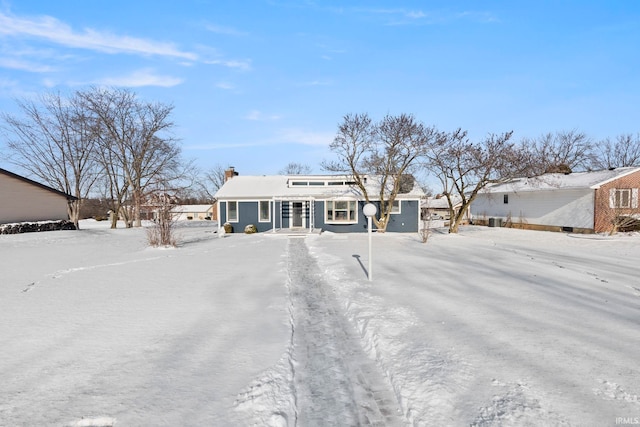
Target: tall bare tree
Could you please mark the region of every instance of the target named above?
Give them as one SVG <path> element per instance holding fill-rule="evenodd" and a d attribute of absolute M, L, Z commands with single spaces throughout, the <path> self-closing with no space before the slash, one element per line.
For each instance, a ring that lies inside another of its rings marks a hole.
<path fill-rule="evenodd" d="M 305 164 L 294 162 L 289 162 L 284 168 L 279 171 L 279 174 L 284 175 L 301 175 L 310 174 L 312 170 L 310 166 Z"/>
<path fill-rule="evenodd" d="M 425 166 L 438 177 L 442 185 L 442 193 L 446 196 L 449 206 L 450 218 L 449 233 L 457 233 L 469 207 L 480 191 L 492 183 L 505 181 L 521 174 L 526 163 L 527 153 L 510 142 L 512 131 L 497 135 L 492 134 L 477 143 L 470 141 L 466 131 L 459 129 L 449 134 L 441 134 L 436 143 L 427 154 Z M 461 202 L 461 206 L 458 210 L 454 210 L 454 194 Z"/>
<path fill-rule="evenodd" d="M 70 219 L 78 229 L 82 203 L 89 193 L 98 176 L 94 154 L 97 139 L 87 118 L 87 114 L 76 95 L 66 99 L 58 93 L 48 93 L 40 96 L 37 100 L 17 100 L 22 117 L 1 113 L 2 120 L 8 147 L 11 153 L 10 162 L 29 172 L 48 185 L 76 197 L 75 201 L 69 203 L 68 211 Z"/>
<path fill-rule="evenodd" d="M 351 174 L 356 185 L 367 201 L 379 201 L 380 209 L 377 216 L 373 220 L 378 230 L 384 232 L 389 221 L 394 201 L 398 194 L 410 191 L 414 184 L 411 174 L 417 159 L 424 155 L 431 144 L 437 139 L 438 133 L 434 128 L 425 126 L 408 113 L 395 116 L 387 115 L 378 123 L 374 123 L 367 114 L 350 114 L 345 116 L 330 147 L 338 159 L 331 162 L 323 162 L 323 168 L 330 171 L 347 173 Z M 377 194 L 370 194 L 371 186 L 367 186 L 367 179 L 376 179 Z"/>
<path fill-rule="evenodd" d="M 521 149 L 529 153 L 529 157 L 527 160 L 528 168 L 524 173 L 528 176 L 537 176 L 546 173 L 569 173 L 573 171 L 583 171 L 588 169 L 591 162 L 594 145 L 592 141 L 585 133 L 574 130 L 568 131 L 560 131 L 553 133 L 547 133 L 537 138 L 532 139 L 528 138 L 524 138 L 521 142 Z"/>
<path fill-rule="evenodd" d="M 145 190 L 160 180 L 165 181 L 180 168 L 180 149 L 170 132 L 174 125 L 170 118 L 174 106 L 158 103 L 144 102 L 138 99 L 135 93 L 121 89 L 112 89 L 92 88 L 79 94 L 85 106 L 93 115 L 101 150 L 108 153 L 103 156 L 103 160 L 118 164 L 109 168 L 105 166 L 108 173 L 114 173 L 110 181 L 125 180 L 117 185 L 120 190 L 125 189 L 131 196 L 131 217 L 125 216 L 128 226 L 141 226 L 140 208 L 145 198 Z"/>
<path fill-rule="evenodd" d="M 616 137 L 615 142 L 608 138 L 596 144 L 593 152 L 592 165 L 592 169 L 606 169 L 619 167 L 640 166 L 640 134 L 633 135 L 631 134 L 621 134 Z"/>
<path fill-rule="evenodd" d="M 217 190 L 221 188 L 225 181 L 225 172 L 226 168 L 222 164 L 218 163 L 204 172 L 198 181 L 198 190 L 202 197 L 212 201 Z"/>

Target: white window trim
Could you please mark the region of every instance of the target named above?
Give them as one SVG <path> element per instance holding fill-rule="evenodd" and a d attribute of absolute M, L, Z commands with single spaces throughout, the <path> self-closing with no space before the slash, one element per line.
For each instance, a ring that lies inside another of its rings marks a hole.
<path fill-rule="evenodd" d="M 615 209 L 626 209 L 637 207 L 637 193 L 637 189 L 623 188 L 611 188 L 610 191 L 610 208 Z M 623 206 L 616 203 L 616 200 L 622 201 L 623 197 L 616 197 L 623 192 L 628 193 L 627 202 L 628 200 L 628 205 Z M 636 197 L 634 201 L 634 193 L 636 194 Z"/>
<path fill-rule="evenodd" d="M 358 224 L 359 210 L 358 201 L 353 199 L 333 199 L 331 200 L 324 200 L 324 219 L 326 224 Z M 345 221 L 333 220 L 328 219 L 328 204 L 329 202 L 333 203 L 338 202 L 351 202 L 355 203 L 355 207 L 354 211 L 355 213 L 355 217 Z"/>
<path fill-rule="evenodd" d="M 258 221 L 261 223 L 266 223 L 271 222 L 271 213 L 272 207 L 271 200 L 259 200 L 258 203 Z M 268 218 L 266 219 L 261 219 L 261 203 L 268 203 L 268 211 L 267 209 L 268 214 Z"/>
<path fill-rule="evenodd" d="M 227 200 L 226 203 L 226 221 L 230 223 L 237 223 L 239 220 L 239 205 L 238 201 L 233 201 Z M 235 219 L 230 219 L 229 211 L 229 207 L 230 203 L 235 203 L 236 209 L 236 215 Z"/>

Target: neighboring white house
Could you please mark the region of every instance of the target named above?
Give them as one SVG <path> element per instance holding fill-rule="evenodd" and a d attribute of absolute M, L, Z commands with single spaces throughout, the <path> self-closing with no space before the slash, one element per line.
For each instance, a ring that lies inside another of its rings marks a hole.
<path fill-rule="evenodd" d="M 640 185 L 640 167 L 625 167 L 598 171 L 563 174 L 559 173 L 546 174 L 538 177 L 513 179 L 508 182 L 489 186 L 478 194 L 471 207 L 474 223 L 505 224 L 524 228 L 548 230 L 563 230 L 581 232 L 600 232 L 609 230 L 615 217 L 621 215 L 635 215 L 638 211 L 638 189 Z"/>
<path fill-rule="evenodd" d="M 211 220 L 213 216 L 214 204 L 204 204 L 202 205 L 178 205 L 172 208 L 172 212 L 176 214 L 175 219 L 179 221 L 182 220 Z"/>
<path fill-rule="evenodd" d="M 16 174 L 0 168 L 0 224 L 26 222 L 68 220 L 68 203 L 77 199 L 70 195 Z"/>

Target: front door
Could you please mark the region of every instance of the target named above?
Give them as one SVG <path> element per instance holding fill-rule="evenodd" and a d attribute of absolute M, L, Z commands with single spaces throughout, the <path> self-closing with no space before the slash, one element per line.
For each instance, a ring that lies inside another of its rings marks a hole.
<path fill-rule="evenodd" d="M 304 202 L 292 202 L 292 221 L 291 226 L 292 228 L 296 227 L 305 228 L 304 208 L 303 210 Z"/>

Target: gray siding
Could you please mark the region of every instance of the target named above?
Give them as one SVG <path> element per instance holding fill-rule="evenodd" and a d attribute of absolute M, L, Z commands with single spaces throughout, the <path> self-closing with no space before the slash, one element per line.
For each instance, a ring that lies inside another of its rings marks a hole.
<path fill-rule="evenodd" d="M 338 233 L 367 232 L 367 218 L 362 212 L 365 201 L 358 201 L 357 223 L 345 224 L 325 223 L 325 202 L 317 199 L 314 203 L 314 224 L 316 229 Z M 401 200 L 401 213 L 392 215 L 386 231 L 395 232 L 418 232 L 419 200 Z M 260 233 L 273 229 L 273 217 L 270 222 L 258 222 L 259 206 L 258 201 L 238 201 L 238 222 L 231 222 L 235 233 L 243 232 L 245 227 L 250 224 L 255 225 Z M 277 201 L 275 212 L 275 228 L 289 228 L 291 221 L 290 203 Z M 226 201 L 220 201 L 220 223 L 224 224 L 227 220 L 226 215 Z M 306 229 L 310 224 L 310 216 L 309 202 L 303 201 L 305 205 L 305 219 Z M 374 203 L 379 209 L 379 203 Z M 271 214 L 273 216 L 273 207 Z"/>
<path fill-rule="evenodd" d="M 399 214 L 391 215 L 390 221 L 387 227 L 387 231 L 394 232 L 417 232 L 419 223 L 420 203 L 418 200 L 405 200 L 401 202 L 401 213 Z"/>
<path fill-rule="evenodd" d="M 387 231 L 394 232 L 418 232 L 419 203 L 421 203 L 417 200 L 402 200 L 400 209 L 401 214 L 391 214 L 389 223 L 387 226 Z M 366 203 L 363 201 L 358 201 L 358 222 L 355 224 L 325 224 L 324 201 L 316 201 L 316 227 L 326 231 L 337 232 L 367 232 L 367 219 L 362 210 Z M 380 212 L 380 203 L 374 202 L 378 209 Z"/>

